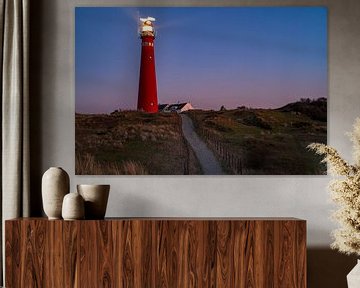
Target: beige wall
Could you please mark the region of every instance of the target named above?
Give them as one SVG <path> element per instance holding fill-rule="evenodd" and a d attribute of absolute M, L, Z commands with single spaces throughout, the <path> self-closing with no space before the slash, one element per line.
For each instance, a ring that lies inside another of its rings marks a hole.
<path fill-rule="evenodd" d="M 312 249 L 329 246 L 330 240 L 329 233 L 335 225 L 329 220 L 329 214 L 332 208 L 326 189 L 329 178 L 325 176 L 224 176 L 215 177 L 195 176 L 149 176 L 145 177 L 107 176 L 74 176 L 74 64 L 74 6 L 95 6 L 103 1 L 40 0 L 32 1 L 31 24 L 31 92 L 32 180 L 33 193 L 39 193 L 41 174 L 50 166 L 62 166 L 70 173 L 72 190 L 80 183 L 111 183 L 111 193 L 107 216 L 292 216 L 308 220 L 308 246 Z M 179 5 L 234 5 L 321 5 L 329 7 L 329 77 L 328 142 L 337 148 L 348 160 L 351 156 L 351 145 L 343 133 L 350 130 L 355 117 L 360 116 L 360 0 L 302 1 L 262 1 L 258 0 L 248 1 L 170 1 Z M 106 5 L 111 6 L 129 5 L 134 6 L 141 5 L 144 1 L 119 1 L 107 0 Z M 34 194 L 34 213 L 39 213 L 41 204 Z M 166 5 L 167 1 L 147 1 L 147 5 L 155 4 Z M 331 256 L 336 258 L 336 253 Z"/>

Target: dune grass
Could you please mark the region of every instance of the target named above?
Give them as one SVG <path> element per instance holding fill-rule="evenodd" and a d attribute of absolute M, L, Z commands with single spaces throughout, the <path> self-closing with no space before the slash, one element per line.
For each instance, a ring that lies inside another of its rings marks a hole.
<path fill-rule="evenodd" d="M 158 175 L 191 174 L 202 174 L 193 152 L 189 148 L 182 134 L 180 117 L 175 113 L 156 113 L 152 114 L 134 111 L 123 111 L 110 114 L 76 114 L 76 175 L 98 175 L 151 174 Z"/>
<path fill-rule="evenodd" d="M 204 111 L 198 110 L 187 112 L 192 119 L 197 130 L 198 134 L 202 135 L 206 141 L 214 141 L 222 143 L 231 153 L 242 159 L 243 171 L 244 174 L 259 174 L 275 175 L 280 174 L 291 175 L 303 175 L 326 174 L 326 165 L 319 166 L 319 157 L 307 150 L 307 145 L 313 142 L 326 143 L 327 139 L 326 126 L 326 122 L 314 120 L 306 115 L 299 113 L 285 112 L 277 110 L 267 109 L 246 109 L 239 109 L 219 111 Z M 225 170 L 229 172 L 226 168 L 227 163 L 222 162 Z M 205 133 L 208 137 L 204 137 Z M 214 150 L 214 154 L 218 153 Z"/>
<path fill-rule="evenodd" d="M 100 174 L 109 175 L 146 175 L 149 173 L 142 164 L 135 161 L 124 161 L 120 164 L 113 162 L 104 162 L 96 161 L 94 155 L 86 154 L 83 156 L 76 155 L 76 174 L 81 175 L 102 175 Z"/>

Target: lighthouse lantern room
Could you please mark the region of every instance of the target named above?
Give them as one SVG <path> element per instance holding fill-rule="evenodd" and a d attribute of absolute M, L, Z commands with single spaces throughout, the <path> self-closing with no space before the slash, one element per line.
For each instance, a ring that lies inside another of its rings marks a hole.
<path fill-rule="evenodd" d="M 140 74 L 139 83 L 138 100 L 137 109 L 141 111 L 153 113 L 158 112 L 157 86 L 156 81 L 155 61 L 154 52 L 154 47 L 155 31 L 153 23 L 156 19 L 152 17 L 148 17 L 146 18 L 140 18 L 139 34 L 142 41 L 141 49 L 141 53 Z"/>

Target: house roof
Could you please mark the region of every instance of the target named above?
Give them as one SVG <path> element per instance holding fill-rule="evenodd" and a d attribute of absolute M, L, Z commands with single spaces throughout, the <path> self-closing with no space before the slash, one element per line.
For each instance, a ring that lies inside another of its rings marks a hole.
<path fill-rule="evenodd" d="M 172 104 L 168 106 L 168 109 L 173 110 L 177 110 L 181 109 L 187 104 L 189 103 L 179 103 L 177 104 Z"/>
<path fill-rule="evenodd" d="M 159 104 L 158 107 L 159 110 L 162 110 L 168 106 L 170 104 Z"/>
<path fill-rule="evenodd" d="M 180 110 L 188 104 L 192 105 L 188 102 L 185 103 L 169 104 L 159 104 L 158 107 L 159 110 L 174 111 Z"/>

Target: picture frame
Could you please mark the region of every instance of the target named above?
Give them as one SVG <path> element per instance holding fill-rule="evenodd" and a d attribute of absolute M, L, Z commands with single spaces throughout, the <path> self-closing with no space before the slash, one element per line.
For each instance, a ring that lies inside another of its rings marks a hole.
<path fill-rule="evenodd" d="M 129 17 L 130 11 L 139 10 L 162 11 L 161 15 L 166 15 L 166 11 L 182 11 L 181 15 L 200 14 L 202 10 L 213 16 L 214 14 L 221 15 L 221 10 L 231 14 L 235 11 L 260 12 L 257 19 L 252 21 L 258 25 L 259 19 L 263 19 L 268 11 L 274 14 L 279 13 L 288 16 L 289 12 L 304 11 L 317 11 L 321 17 L 321 24 L 315 21 L 321 28 L 321 38 L 311 34 L 310 39 L 318 39 L 321 47 L 321 64 L 320 75 L 312 78 L 314 67 L 309 67 L 300 77 L 308 77 L 308 84 L 316 85 L 314 79 L 321 79 L 321 88 L 322 94 L 317 91 L 316 97 L 299 97 L 276 107 L 253 107 L 249 105 L 233 105 L 226 109 L 226 105 L 221 105 L 221 101 L 216 103 L 217 107 L 206 107 L 206 101 L 200 101 L 194 96 L 190 97 L 193 101 L 185 101 L 186 93 L 177 99 L 173 95 L 167 99 L 159 96 L 162 102 L 157 102 L 157 95 L 149 100 L 149 107 L 157 107 L 156 111 L 145 111 L 139 106 L 142 81 L 147 85 L 144 90 L 148 91 L 155 87 L 161 91 L 156 82 L 155 61 L 150 69 L 155 70 L 141 81 L 141 70 L 143 66 L 143 60 L 140 61 L 140 37 L 134 37 L 135 29 L 131 30 L 133 39 L 122 43 L 132 42 L 132 48 L 127 48 L 127 52 L 136 50 L 135 45 L 139 46 L 136 53 L 131 54 L 132 64 L 132 69 L 122 68 L 133 73 L 118 72 L 119 75 L 131 75 L 122 87 L 118 86 L 118 91 L 124 91 L 125 84 L 132 82 L 132 92 L 126 92 L 131 95 L 131 100 L 127 99 L 128 103 L 121 107 L 113 106 L 113 110 L 87 113 L 86 108 L 81 108 L 81 92 L 78 88 L 82 73 L 78 74 L 77 65 L 82 65 L 81 60 L 75 59 L 76 83 L 76 165 L 76 175 L 114 175 L 131 174 L 144 175 L 148 174 L 163 175 L 191 175 L 204 174 L 217 175 L 221 174 L 274 175 L 307 175 L 326 174 L 326 165 L 319 165 L 320 158 L 306 149 L 307 145 L 313 142 L 326 143 L 327 120 L 327 30 L 327 9 L 322 7 L 208 7 L 201 7 L 112 7 L 101 8 L 97 7 L 78 7 L 76 11 L 96 10 L 101 11 L 128 11 L 124 14 L 133 25 L 139 25 L 134 18 Z M 262 63 L 270 62 L 252 71 L 252 77 L 256 77 L 267 66 L 269 75 L 280 73 L 275 69 L 268 69 L 274 63 L 280 63 L 285 66 L 284 56 L 278 51 L 278 58 L 271 64 L 272 57 L 267 45 L 261 44 L 258 54 L 266 54 L 263 59 L 252 58 L 253 63 L 263 61 Z M 299 56 L 314 53 L 315 47 L 300 46 L 306 43 L 314 43 L 306 41 L 296 43 L 295 30 L 290 32 L 288 38 L 293 40 L 297 46 L 290 47 L 296 60 L 288 60 L 290 67 L 295 62 L 300 66 L 307 62 Z M 204 78 L 202 83 L 214 83 L 207 93 L 213 93 L 222 82 L 213 79 L 225 79 L 227 74 L 220 71 L 216 76 Z M 187 57 L 174 49 L 168 49 L 167 53 L 174 53 L 174 59 L 180 59 L 172 69 L 185 66 Z M 192 72 L 194 78 L 187 78 L 187 82 L 183 81 L 179 86 L 173 85 L 172 90 L 177 91 L 186 90 L 178 87 L 191 87 L 192 83 L 201 83 Z M 202 29 L 187 45 L 202 39 L 199 35 L 204 35 L 207 26 L 214 19 L 209 17 L 204 20 Z M 289 82 L 286 77 L 295 71 L 280 70 L 281 77 L 275 80 L 285 83 Z M 235 63 L 241 54 L 234 49 L 228 58 L 227 63 Z M 163 40 L 163 46 L 170 46 L 177 41 L 178 33 L 174 33 L 175 37 L 167 43 Z M 201 43 L 188 50 L 191 56 L 191 49 L 202 51 L 205 56 L 208 48 L 200 49 Z M 208 56 L 202 63 L 205 67 L 209 63 L 214 62 L 213 54 Z M 179 75 L 191 76 L 191 68 L 182 73 L 174 74 L 178 76 L 175 82 L 179 82 Z M 252 87 L 258 87 L 260 83 L 272 82 L 265 79 L 252 82 Z M 147 40 L 141 43 L 151 43 L 152 54 L 145 57 L 150 57 L 155 54 L 154 42 Z M 284 27 L 276 14 L 277 28 L 283 31 Z M 305 13 L 296 25 L 304 24 L 307 17 Z M 203 87 L 211 84 L 201 84 L 192 89 L 199 91 Z M 81 26 L 76 24 L 75 36 L 82 31 Z M 281 48 L 284 43 L 277 45 L 270 42 L 274 50 Z M 247 80 L 242 83 L 244 90 L 248 89 L 247 84 L 252 81 Z M 139 71 L 134 68 L 140 66 L 140 81 L 133 75 L 138 75 Z M 310 31 L 320 29 L 311 29 L 306 27 L 303 37 Z M 166 71 L 163 75 L 170 74 L 171 68 L 161 68 Z M 212 46 L 222 41 L 213 38 Z M 171 95 L 170 89 L 165 87 L 161 89 Z M 238 78 L 232 77 L 233 83 L 241 82 Z M 87 31 L 87 27 L 93 23 L 92 19 L 85 27 L 83 31 Z M 196 30 L 189 27 L 181 27 L 187 31 Z M 206 68 L 200 74 L 197 70 L 197 75 L 206 75 Z M 225 51 L 230 48 L 224 46 L 218 51 Z M 236 75 L 237 68 L 227 75 Z M 76 37 L 76 49 L 81 49 Z M 86 43 L 83 49 L 89 49 L 90 43 Z M 88 53 L 78 52 L 80 58 Z M 162 64 L 172 62 L 169 56 L 167 62 L 163 60 Z M 150 87 L 148 77 L 154 78 Z M 109 46 L 107 52 L 101 54 L 109 57 Z M 231 31 L 228 36 L 229 40 L 235 32 Z M 198 54 L 194 53 L 194 59 L 201 58 Z M 185 107 L 190 107 L 189 111 L 181 111 Z M 247 72 L 254 66 L 249 63 Z M 163 83 L 171 82 L 169 76 Z M 197 137 L 186 136 L 186 128 L 189 134 Z M 225 67 L 219 61 L 217 67 Z M 271 89 L 265 88 L 266 93 L 270 93 Z M 202 16 L 194 15 L 194 20 Z M 106 22 L 112 17 L 104 17 Z M 197 27 L 195 20 L 191 25 Z M 93 25 L 92 30 L 96 30 L 96 24 Z M 184 33 L 183 40 L 189 35 Z M 235 46 L 233 41 L 228 47 Z M 106 41 L 99 41 L 105 46 Z M 223 37 L 225 33 L 213 33 L 219 34 Z M 89 126 L 93 127 L 93 131 L 87 128 Z M 233 23 L 227 27 L 235 27 Z M 306 61 L 314 61 L 311 57 Z M 140 15 L 145 18 L 150 15 Z M 93 84 L 97 81 L 87 81 Z M 136 98 L 138 98 L 138 103 L 136 108 Z M 162 58 L 157 55 L 154 59 Z M 246 78 L 249 73 L 242 75 Z M 148 66 L 143 69 L 149 71 Z M 100 104 L 96 103 L 96 110 Z M 169 20 L 177 17 L 168 17 Z M 244 40 L 241 44 L 246 46 Z M 225 14 L 224 19 L 229 19 Z M 120 42 L 117 47 L 122 47 Z M 229 31 L 223 27 L 223 31 Z M 94 143 L 100 143 L 97 147 Z M 167 32 L 172 34 L 171 29 Z M 96 58 L 93 53 L 92 59 Z M 221 94 L 218 89 L 217 95 Z M 199 103 L 193 105 L 194 101 Z M 172 134 L 165 131 L 172 131 Z M 98 93 L 103 95 L 107 93 Z M 112 101 L 103 101 L 107 103 Z"/>

